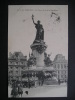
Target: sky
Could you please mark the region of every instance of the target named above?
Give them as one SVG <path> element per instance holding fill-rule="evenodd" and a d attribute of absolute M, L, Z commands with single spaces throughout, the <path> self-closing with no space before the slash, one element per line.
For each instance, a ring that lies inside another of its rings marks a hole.
<path fill-rule="evenodd" d="M 9 5 L 8 8 L 8 54 L 9 56 L 9 52 L 14 53 L 16 51 L 21 52 L 25 55 L 29 56 L 29 52 L 31 53 L 32 51 L 30 47 L 30 46 L 33 42 L 35 38 L 36 34 L 36 30 L 34 25 L 32 21 L 32 13 L 34 16 L 34 20 L 36 24 L 38 19 L 39 21 L 40 19 L 42 26 L 43 24 L 44 32 L 44 40 L 47 46 L 48 46 L 46 50 L 47 54 L 51 54 L 51 60 L 53 60 L 57 54 L 61 54 L 66 57 L 65 58 L 67 61 L 68 59 L 68 5 Z"/>

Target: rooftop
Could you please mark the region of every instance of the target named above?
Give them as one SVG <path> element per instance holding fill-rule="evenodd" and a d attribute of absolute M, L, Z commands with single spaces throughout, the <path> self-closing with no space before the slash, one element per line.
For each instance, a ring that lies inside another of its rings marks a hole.
<path fill-rule="evenodd" d="M 26 59 L 26 55 L 25 57 L 22 52 L 14 52 L 13 55 L 10 51 L 8 59 Z"/>

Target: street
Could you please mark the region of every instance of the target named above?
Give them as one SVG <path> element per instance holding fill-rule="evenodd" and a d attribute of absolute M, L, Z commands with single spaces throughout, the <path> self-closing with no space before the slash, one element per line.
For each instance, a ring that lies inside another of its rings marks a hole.
<path fill-rule="evenodd" d="M 46 86 L 48 85 L 41 86 L 34 88 L 36 87 L 32 88 L 28 89 L 30 88 L 23 88 L 23 93 L 22 97 L 24 98 L 27 97 L 25 98 L 32 97 L 67 97 L 67 85 L 66 84 L 62 84 L 60 85 L 50 85 Z M 8 87 L 8 97 L 11 97 L 10 93 L 11 95 L 11 89 L 12 88 Z M 28 91 L 28 95 L 24 92 L 27 91 Z"/>

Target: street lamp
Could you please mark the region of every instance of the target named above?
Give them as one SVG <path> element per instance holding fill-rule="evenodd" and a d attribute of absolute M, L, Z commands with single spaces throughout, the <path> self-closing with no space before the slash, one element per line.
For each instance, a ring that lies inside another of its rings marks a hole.
<path fill-rule="evenodd" d="M 29 76 L 29 61 L 27 65 L 28 65 L 28 76 L 27 74 L 28 80 L 28 87 L 30 88 Z"/>

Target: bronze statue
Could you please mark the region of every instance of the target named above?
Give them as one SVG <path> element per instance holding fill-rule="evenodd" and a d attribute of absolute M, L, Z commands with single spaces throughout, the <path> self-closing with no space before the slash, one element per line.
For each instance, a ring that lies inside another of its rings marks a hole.
<path fill-rule="evenodd" d="M 37 31 L 35 40 L 44 40 L 44 30 L 42 24 L 41 26 L 39 19 L 36 24 L 34 21 L 34 15 L 32 15 L 32 19 L 34 24 Z"/>

